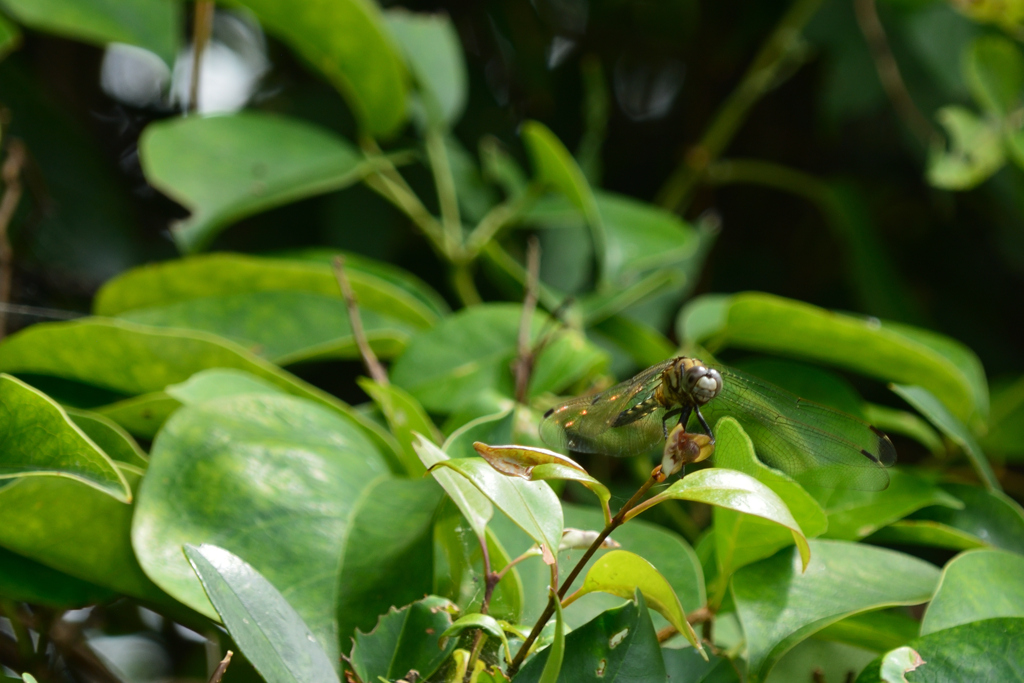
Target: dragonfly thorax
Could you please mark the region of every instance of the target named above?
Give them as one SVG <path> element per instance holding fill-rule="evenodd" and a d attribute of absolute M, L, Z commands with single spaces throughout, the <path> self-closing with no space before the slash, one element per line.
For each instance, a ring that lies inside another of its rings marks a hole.
<path fill-rule="evenodd" d="M 662 374 L 663 381 L 659 391 L 658 400 L 664 405 L 690 405 L 703 406 L 717 396 L 723 385 L 721 374 L 715 369 L 707 367 L 699 358 L 678 357 Z"/>

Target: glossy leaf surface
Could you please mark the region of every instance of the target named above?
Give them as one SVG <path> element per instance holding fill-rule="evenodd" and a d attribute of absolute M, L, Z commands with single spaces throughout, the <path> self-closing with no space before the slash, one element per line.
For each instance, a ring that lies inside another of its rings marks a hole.
<path fill-rule="evenodd" d="M 949 562 L 944 569 L 939 584 L 922 621 L 920 634 L 924 635 L 970 622 L 999 617 L 1024 617 L 1024 585 L 1021 580 L 1024 575 L 1024 556 L 1000 550 L 976 550 L 959 555 Z"/>

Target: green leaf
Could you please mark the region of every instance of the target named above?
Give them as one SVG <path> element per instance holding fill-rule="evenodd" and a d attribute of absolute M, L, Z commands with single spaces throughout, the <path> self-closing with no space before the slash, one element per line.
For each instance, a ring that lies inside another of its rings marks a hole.
<path fill-rule="evenodd" d="M 1000 388 L 993 392 L 991 413 L 988 432 L 982 439 L 981 444 L 985 452 L 997 453 L 1019 462 L 1024 456 L 1024 376 Z"/>
<path fill-rule="evenodd" d="M 606 611 L 566 636 L 561 672 L 557 680 L 563 683 L 588 681 L 611 683 L 647 683 L 666 680 L 665 664 L 643 595 L 638 590 L 633 600 L 620 607 Z M 539 681 L 554 648 L 549 647 L 530 659 L 514 679 L 515 683 L 533 683 Z"/>
<path fill-rule="evenodd" d="M 421 435 L 435 443 L 441 441 L 441 435 L 418 401 L 399 387 L 392 385 L 382 385 L 367 378 L 358 378 L 357 383 L 373 400 L 383 414 L 392 433 L 397 439 L 402 448 L 402 461 L 407 475 L 413 477 L 422 476 L 426 471 L 415 450 L 416 434 Z"/>
<path fill-rule="evenodd" d="M 148 460 L 145 454 L 128 432 L 115 422 L 104 416 L 94 412 L 71 408 L 64 408 L 65 412 L 80 429 L 115 462 L 133 466 L 144 470 L 148 464 Z"/>
<path fill-rule="evenodd" d="M 21 43 L 22 39 L 21 33 L 17 26 L 0 15 L 0 59 L 4 58 L 11 52 L 18 48 Z"/>
<path fill-rule="evenodd" d="M 242 394 L 260 393 L 267 394 L 285 394 L 280 388 L 252 374 L 241 370 L 225 369 L 201 370 L 183 383 L 167 386 L 166 393 L 184 405 L 196 405 L 207 401 L 220 399 Z"/>
<path fill-rule="evenodd" d="M 134 508 L 90 486 L 63 477 L 24 477 L 0 489 L 0 507 L 3 511 L 4 524 L 0 528 L 0 546 L 84 581 L 144 600 L 160 603 L 171 601 L 142 571 L 129 541 Z M 119 468 L 134 491 L 142 475 L 132 467 Z"/>
<path fill-rule="evenodd" d="M 943 570 L 939 585 L 922 621 L 920 633 L 924 635 L 970 622 L 999 617 L 1024 617 L 1024 584 L 1020 581 L 1024 573 L 1024 556 L 1003 551 L 983 549 L 962 553 L 949 562 Z"/>
<path fill-rule="evenodd" d="M 1024 57 L 1016 43 L 1000 35 L 985 35 L 975 40 L 966 51 L 963 70 L 965 79 L 976 102 L 988 113 L 1001 117 L 1006 116 L 1021 105 L 1021 100 L 1024 95 Z"/>
<path fill-rule="evenodd" d="M 345 651 L 356 629 L 368 630 L 374 626 L 378 616 L 394 605 L 411 602 L 432 591 L 433 579 L 431 575 L 434 515 L 442 496 L 442 490 L 431 479 L 378 479 L 363 491 L 351 514 L 342 551 L 337 593 L 337 609 L 338 635 Z"/>
<path fill-rule="evenodd" d="M 400 609 L 393 608 L 381 617 L 375 628 L 369 633 L 356 632 L 351 658 L 352 667 L 361 681 L 378 681 L 380 676 L 390 681 L 405 677 L 411 670 L 416 670 L 424 680 L 428 679 L 439 667 L 455 648 L 455 639 L 449 639 L 442 647 L 441 636 L 452 624 L 451 614 L 456 607 L 446 599 L 435 596 L 429 596 Z"/>
<path fill-rule="evenodd" d="M 1000 618 L 974 622 L 923 636 L 910 642 L 907 646 L 918 653 L 923 662 L 907 679 L 911 681 L 926 681 L 938 683 L 957 683 L 961 681 L 1009 681 L 1020 680 L 1024 669 L 1024 618 Z M 879 657 L 862 671 L 855 683 L 875 683 L 899 681 L 890 674 L 883 680 L 880 670 L 885 658 Z M 898 673 L 900 667 L 892 666 Z"/>
<path fill-rule="evenodd" d="M 580 167 L 561 141 L 542 123 L 535 121 L 527 121 L 520 127 L 520 134 L 533 165 L 535 178 L 565 196 L 585 217 L 591 229 L 596 251 L 603 263 L 606 240 L 602 220 L 602 216 L 593 192 Z"/>
<path fill-rule="evenodd" d="M 101 46 L 111 43 L 126 43 L 145 48 L 159 55 L 166 63 L 171 64 L 177 55 L 182 27 L 182 6 L 174 0 L 2 0 L 2 4 L 17 21 L 33 29 L 51 33 Z"/>
<path fill-rule="evenodd" d="M 587 473 L 579 464 L 567 457 L 545 449 L 520 446 L 491 446 L 479 442 L 474 444 L 476 452 L 490 463 L 493 468 L 508 476 L 514 476 L 531 481 L 554 480 L 574 481 L 591 490 L 597 497 L 606 513 L 606 523 L 611 522 L 611 515 L 607 511 L 611 494 L 608 488 Z"/>
<path fill-rule="evenodd" d="M 726 347 L 762 351 L 826 364 L 860 373 L 883 381 L 917 385 L 927 388 L 960 419 L 971 425 L 982 424 L 988 413 L 988 390 L 983 368 L 974 353 L 958 342 L 938 334 L 909 326 L 841 314 L 796 301 L 757 292 L 748 292 L 732 295 L 699 297 L 686 305 L 677 322 L 679 336 L 688 344 L 701 344 L 715 352 Z"/>
<path fill-rule="evenodd" d="M 103 406 L 94 407 L 93 412 L 114 422 L 136 437 L 152 440 L 160 428 L 173 412 L 180 407 L 182 403 L 159 390 Z"/>
<path fill-rule="evenodd" d="M 957 509 L 963 509 L 964 504 L 931 482 L 901 469 L 890 470 L 890 486 L 885 490 L 874 492 L 846 490 L 830 491 L 825 503 L 825 509 L 828 516 L 828 529 L 824 537 L 842 540 L 858 540 L 871 534 L 883 527 L 925 507 L 939 505 Z"/>
<path fill-rule="evenodd" d="M 202 250 L 224 228 L 244 217 L 303 198 L 343 188 L 359 181 L 366 171 L 360 154 L 345 140 L 328 131 L 308 123 L 265 113 L 244 112 L 229 116 L 175 118 L 156 122 L 147 127 L 139 141 L 139 157 L 148 182 L 192 212 L 191 217 L 172 226 L 172 234 L 180 250 L 187 253 Z M 335 5 L 358 4 L 352 0 Z"/>
<path fill-rule="evenodd" d="M 864 419 L 887 434 L 898 434 L 913 439 L 926 448 L 932 454 L 937 456 L 945 452 L 945 447 L 940 436 L 931 425 L 917 414 L 907 411 L 894 409 L 889 407 L 867 402 L 864 406 Z"/>
<path fill-rule="evenodd" d="M 494 414 L 485 415 L 466 421 L 449 434 L 442 447 L 445 452 L 456 458 L 473 457 L 477 454 L 474 447 L 475 442 L 494 443 L 509 443 L 514 441 L 513 429 L 517 414 L 523 408 L 510 399 L 502 401 L 510 405 Z M 450 416 L 449 421 L 459 421 L 464 416 L 458 413 Z"/>
<path fill-rule="evenodd" d="M 632 509 L 626 516 L 626 521 L 666 500 L 687 500 L 704 503 L 758 517 L 785 528 L 789 531 L 800 552 L 805 567 L 808 563 L 810 551 L 806 537 L 783 500 L 772 489 L 749 475 L 733 470 L 716 467 L 700 470 L 688 475 L 672 484 L 669 488 Z M 719 543 L 728 542 L 725 537 Z"/>
<path fill-rule="evenodd" d="M 828 626 L 815 634 L 815 638 L 845 643 L 876 652 L 883 653 L 903 645 L 919 635 L 920 629 L 920 622 L 898 610 L 881 610 L 856 614 Z"/>
<path fill-rule="evenodd" d="M 751 476 L 774 492 L 785 504 L 799 528 L 808 537 L 819 536 L 829 525 L 819 504 L 798 484 L 786 475 L 763 464 L 756 456 L 752 442 L 735 419 L 727 417 L 720 419 L 716 426 L 715 463 L 717 467 L 738 471 Z M 716 507 L 714 511 L 714 529 L 721 590 L 723 595 L 728 579 L 738 568 L 769 556 L 794 542 L 794 535 L 787 529 L 767 520 L 728 508 Z"/>
<path fill-rule="evenodd" d="M 443 320 L 431 329 L 416 336 L 391 368 L 391 380 L 417 398 L 428 411 L 446 414 L 496 393 L 512 398 L 514 386 L 510 365 L 516 355 L 518 333 L 522 308 L 517 304 L 485 304 L 465 309 Z M 607 355 L 592 345 L 578 332 L 567 331 L 554 336 L 539 355 L 529 387 L 530 397 L 547 392 L 555 393 L 590 375 L 607 363 Z M 536 342 L 545 327 L 546 317 L 539 313 L 534 316 L 530 338 Z"/>
<path fill-rule="evenodd" d="M 940 431 L 960 446 L 964 451 L 982 482 L 991 490 L 1001 490 L 1000 485 L 985 455 L 973 435 L 963 423 L 959 420 L 929 391 L 923 387 L 894 384 L 890 388 L 928 419 Z"/>
<path fill-rule="evenodd" d="M 389 10 L 385 15 L 387 25 L 400 47 L 418 86 L 418 93 L 421 101 L 414 103 L 423 109 L 422 113 L 430 125 L 453 126 L 460 118 L 465 107 L 468 94 L 468 78 L 458 34 L 450 18 L 444 14 L 431 14 L 415 13 L 398 8 Z"/>
<path fill-rule="evenodd" d="M 230 552 L 214 545 L 204 544 L 198 547 L 186 543 L 184 552 L 227 629 L 245 656 L 268 683 L 315 683 L 339 680 L 331 661 L 318 644 L 307 625 L 276 588 L 249 564 Z"/>
<path fill-rule="evenodd" d="M 828 625 L 857 613 L 897 605 L 918 604 L 929 600 L 939 579 L 939 571 L 931 564 L 907 555 L 864 545 L 837 541 L 811 540 L 812 561 L 802 573 L 793 551 L 782 551 L 773 557 L 743 568 L 734 575 L 732 584 L 737 613 L 746 634 L 750 681 L 762 681 L 783 654 L 799 642 Z"/>
<path fill-rule="evenodd" d="M 999 121 L 981 119 L 969 110 L 959 106 L 949 105 L 939 109 L 936 118 L 945 129 L 950 140 L 949 150 L 933 147 L 929 155 L 926 176 L 929 183 L 937 188 L 958 191 L 971 189 L 986 180 L 1002 167 L 1005 162 L 1005 155 L 1002 130 Z"/>
<path fill-rule="evenodd" d="M 481 458 L 467 458 L 440 461 L 433 467 L 447 467 L 462 475 L 545 550 L 545 556 L 553 560 L 553 555 L 559 547 L 563 528 L 563 514 L 558 498 L 545 481 L 530 482 L 500 474 Z"/>
<path fill-rule="evenodd" d="M 712 653 L 707 653 L 708 660 L 703 659 L 698 651 L 692 648 L 683 648 L 677 649 L 665 647 L 662 651 L 666 671 L 668 679 L 672 683 L 740 683 L 740 677 L 735 667 L 728 658 L 718 656 Z"/>
<path fill-rule="evenodd" d="M 109 456 L 79 427 L 57 403 L 43 393 L 13 377 L 0 374 L 0 434 L 4 435 L 3 447 L 0 451 L 0 481 L 13 478 L 44 475 L 70 478 L 93 487 L 122 502 L 130 502 L 132 497 L 128 484 Z"/>
<path fill-rule="evenodd" d="M 930 507 L 913 514 L 910 519 L 937 522 L 961 531 L 997 548 L 1024 554 L 1024 511 L 1018 503 L 1001 492 L 985 490 L 976 486 L 957 484 L 943 484 L 943 489 L 966 505 L 963 509 L 943 507 Z"/>
<path fill-rule="evenodd" d="M 509 653 L 509 646 L 507 638 L 504 631 L 498 621 L 493 616 L 477 613 L 465 615 L 454 622 L 445 632 L 441 634 L 441 638 L 451 637 L 459 634 L 466 630 L 479 629 L 483 631 L 489 636 L 499 639 L 504 647 L 505 652 Z"/>
<path fill-rule="evenodd" d="M 783 656 L 766 679 L 767 683 L 816 683 L 822 680 L 835 683 L 843 682 L 852 683 L 852 678 L 872 660 L 876 653 L 841 643 L 810 639 L 801 642 Z"/>
<path fill-rule="evenodd" d="M 605 319 L 595 325 L 592 331 L 609 340 L 626 353 L 640 366 L 648 367 L 674 355 L 677 349 L 667 338 L 658 331 L 644 324 L 621 315 L 617 315 Z"/>
<path fill-rule="evenodd" d="M 702 649 L 698 637 L 687 621 L 679 599 L 668 582 L 651 563 L 638 555 L 622 550 L 611 550 L 593 564 L 587 572 L 582 586 L 570 596 L 572 600 L 592 592 L 604 592 L 630 600 L 637 590 L 642 593 L 646 602 L 662 616 L 697 649 Z"/>
<path fill-rule="evenodd" d="M 246 394 L 182 408 L 167 422 L 154 443 L 147 475 L 141 487 L 132 529 L 133 546 L 143 568 L 163 589 L 195 610 L 213 616 L 213 610 L 179 548 L 186 543 L 212 542 L 244 558 L 284 594 L 316 635 L 332 661 L 337 655 L 337 637 L 334 608 L 337 599 L 339 562 L 353 511 L 376 479 L 387 477 L 384 459 L 353 422 L 337 413 L 300 398 L 265 394 Z"/>
<path fill-rule="evenodd" d="M 269 0 L 240 0 L 241 4 L 252 10 L 266 29 L 287 44 L 310 65 L 320 71 L 342 94 L 364 132 L 374 136 L 386 136 L 396 132 L 406 118 L 407 74 L 402 59 L 393 45 L 378 7 L 368 0 L 306 0 L 300 5 Z"/>
<path fill-rule="evenodd" d="M 925 663 L 918 652 L 909 647 L 904 646 L 887 653 L 882 660 L 880 674 L 883 680 L 892 683 L 908 683 L 904 675 L 905 674 L 916 669 Z"/>
<path fill-rule="evenodd" d="M 924 520 L 901 520 L 880 529 L 866 539 L 870 543 L 886 545 L 918 545 L 959 550 L 966 550 L 988 546 L 988 544 L 972 534 L 941 523 Z"/>
<path fill-rule="evenodd" d="M 484 540 L 486 527 L 493 515 L 493 508 L 487 497 L 465 478 L 442 467 L 435 467 L 440 463 L 450 460 L 449 456 L 420 434 L 414 447 L 424 466 L 445 491 L 473 529 L 478 539 Z"/>
<path fill-rule="evenodd" d="M 114 591 L 79 579 L 0 547 L 0 596 L 12 600 L 61 609 L 78 608 L 108 600 L 116 596 Z"/>

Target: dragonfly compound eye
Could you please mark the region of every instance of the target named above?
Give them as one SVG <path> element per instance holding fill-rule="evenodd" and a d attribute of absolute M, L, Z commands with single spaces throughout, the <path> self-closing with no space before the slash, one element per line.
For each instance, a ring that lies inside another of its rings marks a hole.
<path fill-rule="evenodd" d="M 692 396 L 701 405 L 705 404 L 717 396 L 722 387 L 722 378 L 720 374 L 717 370 L 703 366 L 696 366 L 691 368 L 687 375 L 687 379 L 690 386 Z"/>

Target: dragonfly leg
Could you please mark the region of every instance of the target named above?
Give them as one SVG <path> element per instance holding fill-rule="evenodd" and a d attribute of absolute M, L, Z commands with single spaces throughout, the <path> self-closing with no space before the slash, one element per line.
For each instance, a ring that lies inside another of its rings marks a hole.
<path fill-rule="evenodd" d="M 667 422 L 678 415 L 682 412 L 682 408 L 678 408 L 673 410 L 668 411 L 662 418 L 663 428 L 663 433 L 666 440 L 668 436 Z"/>
<path fill-rule="evenodd" d="M 703 416 L 700 411 L 698 407 L 694 406 L 694 410 L 701 425 L 705 432 L 710 438 L 710 443 L 713 444 L 715 443 L 715 438 L 713 433 L 711 429 Z"/>

